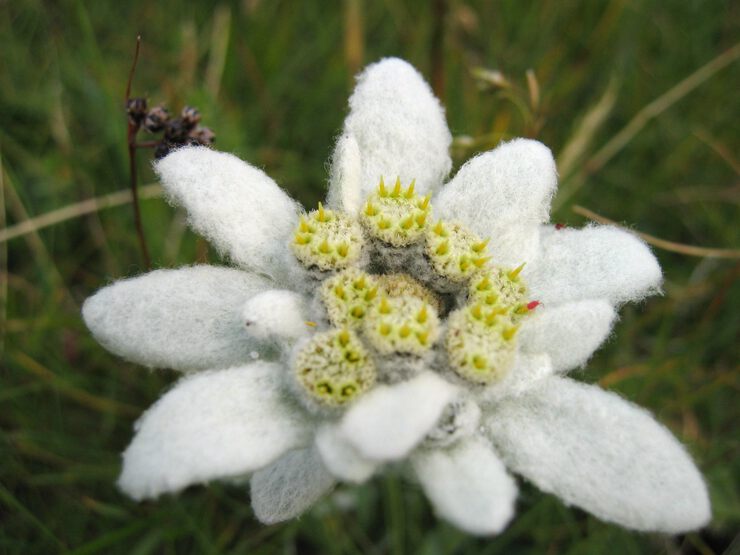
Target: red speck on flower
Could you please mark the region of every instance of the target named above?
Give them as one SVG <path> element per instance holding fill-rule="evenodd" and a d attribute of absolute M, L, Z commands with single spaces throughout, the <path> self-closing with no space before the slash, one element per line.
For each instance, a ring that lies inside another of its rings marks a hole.
<path fill-rule="evenodd" d="M 560 230 L 566 227 L 566 225 L 562 223 L 556 223 L 555 225 L 555 229 L 558 230 Z"/>
<path fill-rule="evenodd" d="M 530 312 L 531 311 L 538 307 L 541 303 L 538 301 L 532 301 L 527 304 L 527 308 Z"/>

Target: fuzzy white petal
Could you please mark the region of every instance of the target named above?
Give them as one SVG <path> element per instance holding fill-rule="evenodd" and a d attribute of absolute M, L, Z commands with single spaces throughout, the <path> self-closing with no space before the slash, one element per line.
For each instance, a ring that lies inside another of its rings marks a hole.
<path fill-rule="evenodd" d="M 219 152 L 203 147 L 189 147 L 176 150 L 155 164 L 155 169 L 161 179 L 169 200 L 187 210 L 191 227 L 215 245 L 219 250 L 245 269 L 264 274 L 284 283 L 292 276 L 295 268 L 288 244 L 297 221 L 298 205 L 263 172 L 230 154 Z"/>
<path fill-rule="evenodd" d="M 346 133 L 338 139 L 331 161 L 328 196 L 327 203 L 332 208 L 344 211 L 350 214 L 357 214 L 362 205 L 364 198 L 362 187 L 362 163 L 359 146 L 354 136 Z"/>
<path fill-rule="evenodd" d="M 361 398 L 350 408 L 341 421 L 341 431 L 347 440 L 356 447 L 361 454 L 370 459 L 381 461 L 401 459 L 417 445 L 436 423 L 448 403 L 454 399 L 458 389 L 435 374 L 427 371 L 407 381 L 394 385 L 380 385 Z"/>
<path fill-rule="evenodd" d="M 659 290 L 662 275 L 659 264 L 647 245 L 635 235 L 612 226 L 592 225 L 579 230 L 565 228 L 560 230 L 544 227 L 541 234 L 541 257 L 533 267 L 525 269 L 525 276 L 530 289 L 530 296 L 547 304 L 562 303 L 576 300 L 604 298 L 615 304 L 639 300 Z"/>
<path fill-rule="evenodd" d="M 133 362 L 152 367 L 167 367 L 185 371 L 229 367 L 249 359 L 250 353 L 259 349 L 260 343 L 248 337 L 241 316 L 242 307 L 247 299 L 271 286 L 270 280 L 238 270 L 203 265 L 171 270 L 159 270 L 134 278 L 122 280 L 102 289 L 85 301 L 82 310 L 84 320 L 98 342 L 110 351 Z"/>
<path fill-rule="evenodd" d="M 438 515 L 466 532 L 479 535 L 487 535 L 499 533 L 512 518 L 517 491 L 516 484 L 488 443 L 481 438 L 473 437 L 462 442 L 450 449 L 421 450 L 412 457 L 413 467 L 427 496 L 433 504 Z"/>
<path fill-rule="evenodd" d="M 123 454 L 123 469 L 118 484 L 125 493 L 137 500 L 156 497 L 163 493 L 176 492 L 191 484 L 201 483 L 216 479 L 241 476 L 267 465 L 288 450 L 308 445 L 308 424 L 304 414 L 284 399 L 280 385 L 283 368 L 276 364 L 259 362 L 250 365 L 223 370 L 199 373 L 182 379 L 143 415 L 136 425 L 136 436 Z"/>
<path fill-rule="evenodd" d="M 243 323 L 250 336 L 260 339 L 271 339 L 296 340 L 306 335 L 308 328 L 306 323 L 305 304 L 302 296 L 292 291 L 284 290 L 268 290 L 252 297 L 245 303 L 242 313 Z"/>
<path fill-rule="evenodd" d="M 250 480 L 251 500 L 256 517 L 264 524 L 273 524 L 298 517 L 331 490 L 335 484 L 335 480 L 323 465 L 320 457 L 314 448 L 307 448 L 290 451 L 268 466 L 255 472 Z"/>
<path fill-rule="evenodd" d="M 357 85 L 350 99 L 350 112 L 345 121 L 343 136 L 336 147 L 342 152 L 333 157 L 333 163 L 344 167 L 331 170 L 336 178 L 331 181 L 329 199 L 350 202 L 339 207 L 351 212 L 358 208 L 357 199 L 362 200 L 377 187 L 380 177 L 392 182 L 399 176 L 406 186 L 412 179 L 416 179 L 416 190 L 422 194 L 435 192 L 449 173 L 451 162 L 449 151 L 451 136 L 446 124 L 444 110 L 419 72 L 404 60 L 387 58 L 369 66 L 357 77 Z M 359 181 L 355 176 L 355 169 L 349 170 L 356 159 L 356 152 L 346 152 L 353 139 L 357 144 L 361 168 Z M 336 188 L 355 188 L 359 186 L 359 191 L 352 190 L 337 192 Z"/>
<path fill-rule="evenodd" d="M 555 163 L 551 151 L 542 143 L 527 139 L 516 139 L 470 160 L 459 170 L 457 174 L 441 191 L 434 203 L 437 217 L 461 221 L 483 237 L 490 237 L 489 250 L 497 264 L 512 266 L 531 261 L 537 252 L 538 240 L 537 227 L 548 220 L 550 203 L 557 186 L 557 175 Z"/>
<path fill-rule="evenodd" d="M 560 372 L 584 365 L 593 353 L 608 336 L 616 319 L 616 313 L 611 304 L 604 300 L 587 300 L 550 307 L 544 306 L 539 308 L 523 322 L 519 335 L 519 339 L 522 350 L 528 353 L 545 353 L 549 355 L 555 371 Z"/>
<path fill-rule="evenodd" d="M 554 371 L 550 357 L 544 353 L 531 354 L 519 352 L 513 367 L 502 380 L 482 389 L 477 396 L 481 403 L 495 403 L 504 398 L 518 396 L 527 391 L 540 381 L 552 375 Z"/>
<path fill-rule="evenodd" d="M 568 504 L 579 506 L 600 518 L 636 530 L 675 533 L 696 529 L 706 524 L 710 517 L 710 508 L 706 487 L 700 474 L 682 445 L 646 411 L 609 392 L 564 378 L 550 377 L 524 395 L 495 405 L 485 421 L 489 436 L 508 467 L 531 481 L 544 491 L 556 494 Z"/>
<path fill-rule="evenodd" d="M 343 435 L 336 424 L 325 424 L 319 428 L 316 437 L 316 446 L 325 465 L 334 476 L 345 482 L 362 483 L 368 480 L 373 474 L 379 465 L 362 456 L 358 451 Z"/>

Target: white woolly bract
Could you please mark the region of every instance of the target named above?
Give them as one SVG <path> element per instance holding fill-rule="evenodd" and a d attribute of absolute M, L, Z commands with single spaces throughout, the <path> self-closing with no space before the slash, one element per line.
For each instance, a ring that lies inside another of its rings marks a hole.
<path fill-rule="evenodd" d="M 531 481 L 541 489 L 556 495 L 569 504 L 577 505 L 604 520 L 637 530 L 677 533 L 699 528 L 709 522 L 710 512 L 707 490 L 701 476 L 684 449 L 673 436 L 646 411 L 609 392 L 564 378 L 551 377 L 541 381 L 531 390 L 515 399 L 505 400 L 493 405 L 484 419 L 488 434 L 508 467 Z"/>
<path fill-rule="evenodd" d="M 512 267 L 531 260 L 536 253 L 538 237 L 536 232 L 539 224 L 548 221 L 550 202 L 557 186 L 556 166 L 550 150 L 544 144 L 528 139 L 515 139 L 468 161 L 442 190 L 434 201 L 436 217 L 460 221 L 482 237 L 490 237 L 489 250 L 496 264 Z"/>
<path fill-rule="evenodd" d="M 445 121 L 444 110 L 418 71 L 406 62 L 395 58 L 387 58 L 369 66 L 357 77 L 357 85 L 349 101 L 350 111 L 344 123 L 344 134 L 337 146 L 341 153 L 334 156 L 333 163 L 342 165 L 331 172 L 336 175 L 352 175 L 348 181 L 332 179 L 328 198 L 348 201 L 347 209 L 352 210 L 356 199 L 363 199 L 376 187 L 381 176 L 392 183 L 398 176 L 404 184 L 416 179 L 416 191 L 422 194 L 432 193 L 439 188 L 451 168 L 449 149 L 452 138 Z M 360 191 L 335 192 L 336 187 L 356 187 L 358 183 L 354 176 L 355 152 L 345 150 L 354 147 L 346 142 L 345 136 L 352 137 L 357 144 L 361 165 Z"/>
<path fill-rule="evenodd" d="M 255 295 L 245 303 L 242 312 L 243 324 L 246 328 L 249 335 L 259 339 L 283 339 L 289 341 L 298 339 L 306 335 L 308 330 L 305 314 L 305 303 L 301 295 L 292 291 L 272 289 Z"/>
<path fill-rule="evenodd" d="M 504 528 L 513 516 L 517 488 L 513 479 L 508 475 L 504 466 L 488 444 L 481 438 L 474 437 L 463 441 L 448 450 L 421 450 L 412 456 L 413 467 L 425 493 L 432 503 L 437 514 L 461 529 L 470 533 L 480 535 L 496 534 Z"/>
<path fill-rule="evenodd" d="M 294 408 L 284 397 L 280 387 L 282 368 L 276 364 L 257 362 L 249 365 L 223 370 L 199 373 L 181 380 L 143 415 L 136 425 L 136 434 L 123 455 L 123 468 L 118 484 L 125 493 L 137 500 L 156 497 L 163 493 L 176 492 L 191 484 L 244 475 L 268 464 L 288 450 L 307 445 L 310 424 L 303 413 Z"/>
<path fill-rule="evenodd" d="M 584 365 L 590 357 L 608 336 L 617 316 L 611 304 L 604 300 L 587 300 L 549 307 L 545 306 L 538 308 L 523 321 L 519 335 L 519 342 L 523 351 L 529 353 L 546 353 L 550 357 L 554 372 L 564 371 Z"/>
<path fill-rule="evenodd" d="M 455 387 L 431 371 L 427 371 L 409 380 L 395 385 L 379 385 L 362 397 L 357 400 L 344 416 L 340 424 L 341 433 L 365 457 L 379 461 L 398 460 L 407 455 L 424 437 L 436 423 L 447 404 L 453 400 L 457 392 Z"/>
<path fill-rule="evenodd" d="M 335 483 L 333 476 L 326 469 L 314 447 L 290 451 L 266 467 L 255 472 L 250 481 L 251 501 L 255 515 L 262 523 L 273 524 L 298 517 L 332 489 Z"/>
<path fill-rule="evenodd" d="M 338 140 L 332 156 L 330 167 L 329 187 L 327 197 L 327 204 L 331 209 L 342 210 L 351 215 L 356 215 L 360 209 L 364 200 L 362 192 L 362 162 L 359 147 L 354 136 L 345 133 Z"/>
<path fill-rule="evenodd" d="M 156 163 L 155 169 L 161 179 L 169 200 L 187 210 L 191 226 L 243 268 L 272 277 L 280 282 L 288 284 L 296 265 L 288 249 L 288 242 L 292 235 L 297 219 L 298 205 L 263 172 L 230 154 L 214 151 L 205 147 L 187 147 L 175 151 Z"/>
<path fill-rule="evenodd" d="M 329 423 L 321 426 L 318 430 L 316 436 L 316 446 L 324 464 L 333 475 L 345 482 L 362 483 L 368 480 L 373 474 L 379 465 L 362 456 L 352 444 L 348 441 L 335 424 Z"/>
<path fill-rule="evenodd" d="M 134 278 L 122 280 L 102 289 L 84 302 L 82 314 L 86 324 L 98 342 L 110 351 L 129 360 L 146 366 L 172 368 L 185 371 L 229 367 L 249 360 L 250 353 L 260 348 L 260 342 L 247 336 L 241 317 L 241 308 L 246 300 L 271 286 L 269 280 L 255 275 L 227 268 L 207 266 L 194 266 L 171 270 L 159 270 Z"/>
<path fill-rule="evenodd" d="M 553 372 L 552 364 L 549 356 L 543 353 L 529 354 L 520 351 L 516 356 L 514 366 L 501 381 L 481 390 L 478 395 L 479 403 L 495 403 L 504 398 L 515 398 L 528 390 L 541 380 L 550 376 Z"/>
<path fill-rule="evenodd" d="M 561 303 L 585 299 L 606 299 L 615 304 L 639 300 L 658 291 L 661 283 L 662 276 L 659 264 L 647 245 L 636 235 L 612 226 L 593 225 L 578 230 L 566 228 L 558 230 L 548 227 L 541 228 L 540 257 L 531 268 L 526 268 L 524 273 L 530 288 L 530 296 L 546 304 Z"/>

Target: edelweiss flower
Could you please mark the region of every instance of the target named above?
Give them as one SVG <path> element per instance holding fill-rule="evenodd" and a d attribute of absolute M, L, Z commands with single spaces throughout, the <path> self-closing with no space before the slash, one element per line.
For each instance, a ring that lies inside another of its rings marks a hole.
<path fill-rule="evenodd" d="M 615 395 L 565 377 L 565 371 L 583 364 L 610 332 L 619 305 L 657 291 L 661 278 L 659 266 L 645 244 L 630 234 L 606 225 L 564 230 L 547 224 L 550 201 L 556 189 L 556 167 L 550 151 L 537 141 L 517 139 L 472 159 L 445 186 L 441 186 L 452 165 L 448 152 L 451 139 L 442 108 L 418 73 L 404 61 L 388 58 L 367 68 L 359 77 L 342 134 L 333 156 L 327 206 L 305 214 L 267 175 L 233 156 L 201 147 L 180 149 L 155 164 L 171 202 L 187 209 L 192 227 L 232 260 L 238 269 L 202 266 L 156 271 L 106 287 L 85 302 L 82 315 L 98 341 L 117 355 L 148 366 L 172 368 L 188 373 L 137 422 L 136 435 L 124 454 L 119 487 L 134 499 L 150 498 L 210 480 L 250 478 L 252 502 L 257 518 L 269 524 L 298 516 L 339 482 L 363 483 L 388 462 L 407 461 L 439 515 L 472 534 L 498 533 L 512 517 L 517 488 L 507 468 L 568 503 L 631 529 L 681 532 L 706 524 L 711 512 L 704 482 L 682 446 L 646 412 Z"/>

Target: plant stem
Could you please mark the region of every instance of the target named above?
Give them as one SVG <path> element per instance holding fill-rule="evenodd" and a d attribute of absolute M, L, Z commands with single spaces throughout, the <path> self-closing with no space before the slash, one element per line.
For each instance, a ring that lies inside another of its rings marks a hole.
<path fill-rule="evenodd" d="M 138 190 L 138 183 L 136 165 L 136 148 L 137 150 L 136 138 L 139 128 L 139 124 L 128 117 L 127 138 L 129 162 L 130 184 L 135 227 L 144 263 L 145 269 L 148 270 L 151 268 L 151 261 L 144 234 L 140 210 Z M 141 37 L 137 36 L 134 57 L 127 84 L 124 107 L 129 105 L 131 85 L 138 59 L 141 41 Z"/>

